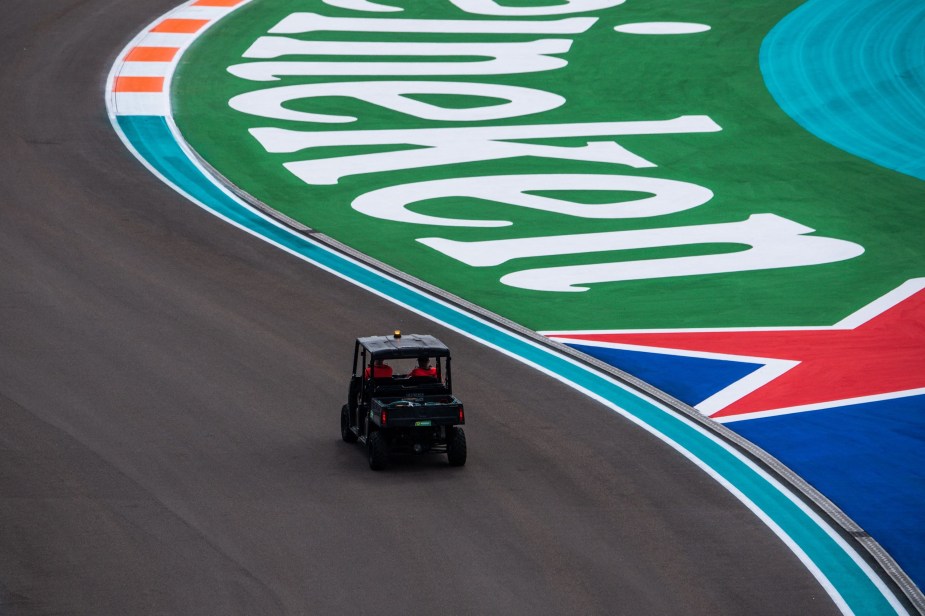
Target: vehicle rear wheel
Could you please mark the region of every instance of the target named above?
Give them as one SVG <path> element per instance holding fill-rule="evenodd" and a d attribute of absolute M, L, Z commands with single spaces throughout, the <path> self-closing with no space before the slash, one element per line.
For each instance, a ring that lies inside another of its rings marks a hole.
<path fill-rule="evenodd" d="M 388 449 L 386 441 L 380 432 L 374 431 L 367 436 L 368 453 L 369 465 L 372 470 L 382 470 L 386 468 L 388 464 Z"/>
<path fill-rule="evenodd" d="M 447 456 L 450 466 L 461 466 L 465 465 L 467 457 L 467 447 L 465 434 L 463 428 L 453 427 L 447 428 Z"/>
<path fill-rule="evenodd" d="M 349 409 L 347 405 L 343 405 L 341 413 L 341 435 L 344 442 L 351 443 L 355 443 L 357 440 L 357 435 L 350 429 L 349 416 Z"/>

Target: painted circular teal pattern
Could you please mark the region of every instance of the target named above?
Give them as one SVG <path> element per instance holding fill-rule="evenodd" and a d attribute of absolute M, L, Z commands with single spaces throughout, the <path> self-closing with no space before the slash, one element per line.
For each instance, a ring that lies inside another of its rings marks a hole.
<path fill-rule="evenodd" d="M 810 0 L 780 22 L 764 40 L 760 55 L 761 70 L 769 90 L 783 110 L 808 131 L 839 148 L 883 166 L 925 180 L 925 3 L 920 0 Z"/>

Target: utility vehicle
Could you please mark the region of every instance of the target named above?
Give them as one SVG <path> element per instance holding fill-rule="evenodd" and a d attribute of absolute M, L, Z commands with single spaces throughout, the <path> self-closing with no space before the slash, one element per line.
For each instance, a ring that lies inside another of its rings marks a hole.
<path fill-rule="evenodd" d="M 392 453 L 426 454 L 431 453 L 445 453 L 450 466 L 464 466 L 467 456 L 466 436 L 461 425 L 466 424 L 463 403 L 452 394 L 451 361 L 450 350 L 432 335 L 403 335 L 397 330 L 393 335 L 361 337 L 356 339 L 347 400 L 341 411 L 341 437 L 348 443 L 361 443 L 367 448 L 369 467 L 374 470 L 386 469 Z"/>

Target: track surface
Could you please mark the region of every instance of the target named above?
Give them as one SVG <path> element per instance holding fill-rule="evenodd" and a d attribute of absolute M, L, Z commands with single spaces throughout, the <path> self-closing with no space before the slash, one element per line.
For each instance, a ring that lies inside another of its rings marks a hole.
<path fill-rule="evenodd" d="M 142 26 L 173 6 L 174 0 L 134 3 L 111 0 L 14 0 L 0 22 L 0 175 L 0 609 L 4 614 L 461 613 L 563 613 L 826 614 L 835 609 L 809 573 L 760 521 L 697 468 L 625 420 L 542 375 L 308 266 L 236 230 L 184 201 L 141 167 L 116 138 L 103 111 L 103 83 L 114 54 Z M 448 469 L 440 457 L 400 460 L 386 475 L 369 472 L 360 449 L 339 440 L 338 419 L 353 336 L 395 329 L 436 333 L 456 351 L 459 394 L 468 403 L 470 459 L 465 469 Z"/>

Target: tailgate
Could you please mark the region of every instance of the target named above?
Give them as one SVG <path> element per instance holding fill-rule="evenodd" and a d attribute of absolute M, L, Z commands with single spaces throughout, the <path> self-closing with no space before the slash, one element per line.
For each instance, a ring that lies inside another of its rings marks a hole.
<path fill-rule="evenodd" d="M 405 397 L 396 397 L 374 398 L 371 405 L 372 418 L 376 424 L 382 427 L 405 427 L 451 425 L 464 423 L 464 416 L 462 410 L 462 403 L 453 396 L 441 395 L 439 396 Z M 386 418 L 383 423 L 383 412 Z"/>

